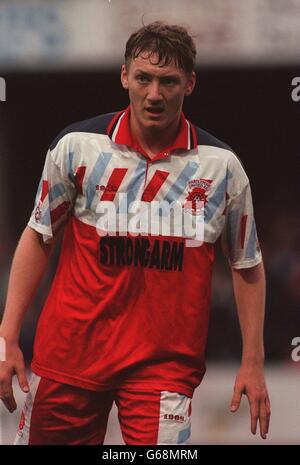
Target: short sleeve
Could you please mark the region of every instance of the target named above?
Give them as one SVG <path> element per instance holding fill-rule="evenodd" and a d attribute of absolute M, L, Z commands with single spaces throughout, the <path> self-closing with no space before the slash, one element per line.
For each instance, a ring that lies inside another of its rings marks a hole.
<path fill-rule="evenodd" d="M 233 162 L 229 171 L 230 174 L 228 184 L 227 202 L 225 212 L 225 224 L 221 236 L 221 241 L 223 252 L 228 259 L 232 267 L 237 269 L 253 267 L 262 261 L 262 257 L 258 240 L 254 215 L 251 191 L 249 180 L 239 160 L 236 158 Z"/>
<path fill-rule="evenodd" d="M 53 239 L 62 226 L 66 223 L 73 207 L 76 194 L 76 189 L 74 184 L 68 175 L 66 164 L 67 157 L 62 144 L 57 146 L 54 150 L 49 150 L 47 154 L 42 175 L 36 196 L 34 207 L 28 225 L 30 227 L 42 234 L 45 243 L 52 243 Z"/>

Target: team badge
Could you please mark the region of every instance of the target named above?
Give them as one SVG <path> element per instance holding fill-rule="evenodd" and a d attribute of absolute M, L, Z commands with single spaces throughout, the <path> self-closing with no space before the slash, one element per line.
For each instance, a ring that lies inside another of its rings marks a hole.
<path fill-rule="evenodd" d="M 211 186 L 212 180 L 202 179 L 193 179 L 188 182 L 188 194 L 185 201 L 183 207 L 185 211 L 193 215 L 204 215 L 204 211 L 207 201 L 208 192 Z"/>

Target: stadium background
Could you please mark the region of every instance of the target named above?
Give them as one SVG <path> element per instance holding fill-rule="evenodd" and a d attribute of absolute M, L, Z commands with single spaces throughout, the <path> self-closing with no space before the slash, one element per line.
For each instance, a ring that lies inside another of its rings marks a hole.
<path fill-rule="evenodd" d="M 272 420 L 269 438 L 265 443 L 300 443 L 300 364 L 291 360 L 292 339 L 300 336 L 300 233 L 299 199 L 300 103 L 292 100 L 292 79 L 300 74 L 300 0 L 250 0 L 247 7 L 237 0 L 157 1 L 88 0 L 42 1 L 0 2 L 0 76 L 6 80 L 6 101 L 0 102 L 0 309 L 4 306 L 8 275 L 14 249 L 31 212 L 48 145 L 61 129 L 72 122 L 123 108 L 128 105 L 128 98 L 119 81 L 119 70 L 125 43 L 130 33 L 144 22 L 161 19 L 188 26 L 196 41 L 198 50 L 197 87 L 192 96 L 186 100 L 184 112 L 191 121 L 228 143 L 241 158 L 251 182 L 258 231 L 267 273 L 267 298 L 265 338 L 268 381 L 272 404 Z M 250 434 L 246 399 L 236 416 L 229 413 L 229 402 L 241 351 L 241 341 L 233 297 L 229 269 L 222 256 L 218 254 L 214 275 L 212 313 L 207 353 L 208 371 L 202 384 L 196 391 L 193 412 L 193 434 L 190 442 L 196 444 L 254 444 L 262 442 Z M 29 364 L 36 322 L 55 269 L 54 259 L 26 318 L 20 341 Z M 1 406 L 0 443 L 9 445 L 18 421 L 18 413 L 9 416 Z M 106 443 L 122 443 L 114 410 L 111 416 Z M 20 407 L 22 395 L 16 388 Z"/>

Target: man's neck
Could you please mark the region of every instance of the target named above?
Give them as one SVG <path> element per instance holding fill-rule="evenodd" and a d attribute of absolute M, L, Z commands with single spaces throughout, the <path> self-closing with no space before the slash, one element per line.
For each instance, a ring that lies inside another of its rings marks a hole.
<path fill-rule="evenodd" d="M 171 126 L 160 131 L 158 130 L 152 130 L 146 131 L 142 130 L 135 119 L 131 113 L 130 118 L 130 128 L 133 138 L 138 142 L 141 147 L 148 155 L 151 159 L 153 158 L 164 149 L 172 144 L 177 136 L 180 125 L 180 118 L 171 125 Z"/>

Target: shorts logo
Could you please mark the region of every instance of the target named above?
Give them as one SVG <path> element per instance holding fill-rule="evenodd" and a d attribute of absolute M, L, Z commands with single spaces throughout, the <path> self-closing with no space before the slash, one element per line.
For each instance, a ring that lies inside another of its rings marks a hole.
<path fill-rule="evenodd" d="M 189 213 L 193 215 L 204 215 L 204 209 L 207 202 L 208 202 L 207 197 L 207 193 L 211 186 L 212 180 L 202 179 L 193 179 L 188 182 L 188 194 L 184 203 L 183 208 Z"/>
<path fill-rule="evenodd" d="M 166 414 L 164 414 L 164 419 L 168 420 L 172 420 L 180 423 L 183 423 L 185 419 L 184 416 L 180 415 Z"/>

